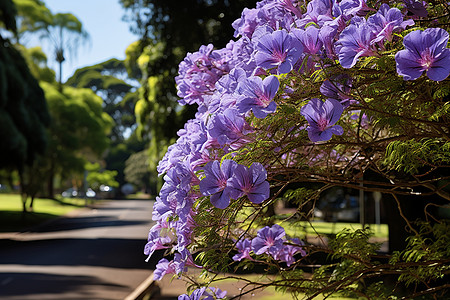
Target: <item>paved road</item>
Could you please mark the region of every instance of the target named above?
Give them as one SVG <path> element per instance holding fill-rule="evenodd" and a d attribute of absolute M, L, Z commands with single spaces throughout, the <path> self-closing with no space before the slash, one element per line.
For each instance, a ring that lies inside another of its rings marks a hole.
<path fill-rule="evenodd" d="M 90 300 L 103 299 L 123 299 L 151 274 L 155 262 L 146 263 L 143 251 L 148 231 L 151 225 L 151 210 L 153 202 L 137 200 L 113 200 L 93 210 L 87 209 L 72 217 L 59 219 L 29 232 L 0 237 L 0 299 L 7 300 L 86 299 Z"/>

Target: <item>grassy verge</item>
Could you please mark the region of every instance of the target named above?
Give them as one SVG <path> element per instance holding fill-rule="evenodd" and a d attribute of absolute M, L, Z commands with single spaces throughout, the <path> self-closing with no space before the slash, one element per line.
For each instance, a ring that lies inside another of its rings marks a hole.
<path fill-rule="evenodd" d="M 341 231 L 346 228 L 354 230 L 362 228 L 361 224 L 357 223 L 334 223 L 319 221 L 314 221 L 310 222 L 304 221 L 292 223 L 288 222 L 282 222 L 278 224 L 285 228 L 287 234 L 291 236 L 296 236 L 296 237 L 307 234 L 310 235 L 318 235 L 326 236 L 335 234 Z M 377 238 L 388 238 L 388 224 L 382 224 L 378 225 L 374 224 L 366 224 L 366 226 L 369 226 L 374 235 L 373 236 Z"/>
<path fill-rule="evenodd" d="M 65 214 L 75 209 L 85 207 L 86 204 L 84 199 L 74 198 L 70 199 L 66 198 L 55 200 L 38 198 L 34 199 L 33 212 L 22 213 L 22 204 L 20 195 L 16 194 L 0 194 L 0 232 L 14 232 L 21 231 L 27 228 L 41 223 L 48 220 Z"/>
<path fill-rule="evenodd" d="M 230 276 L 237 276 L 233 274 L 224 274 L 222 275 L 218 275 L 213 283 L 211 283 L 211 287 L 216 287 L 226 291 L 229 297 L 233 297 L 238 295 L 243 292 L 249 291 L 255 286 L 251 285 L 246 286 L 246 282 L 251 281 L 261 283 L 269 283 L 270 281 L 268 277 L 260 274 L 249 274 L 237 275 L 244 280 L 239 280 L 236 278 L 230 278 Z M 285 293 L 278 291 L 272 286 L 262 289 L 258 289 L 242 296 L 240 299 L 245 300 L 253 299 L 264 300 L 285 300 L 304 299 L 306 295 L 302 294 L 298 295 L 298 298 L 294 298 L 289 292 Z M 315 298 L 317 300 L 327 299 L 334 300 L 352 300 L 352 298 L 344 297 L 338 294 L 334 294 L 327 297 L 320 295 Z M 200 277 L 200 272 L 197 270 L 188 269 L 190 274 L 195 276 Z M 165 291 L 166 283 L 167 281 L 167 291 L 169 288 L 168 279 L 162 279 L 165 281 L 163 287 L 163 294 Z M 275 279 L 273 276 L 271 279 Z"/>

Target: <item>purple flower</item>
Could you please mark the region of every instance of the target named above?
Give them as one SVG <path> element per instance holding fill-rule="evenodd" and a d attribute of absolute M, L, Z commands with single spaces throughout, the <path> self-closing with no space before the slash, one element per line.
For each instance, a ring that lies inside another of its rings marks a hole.
<path fill-rule="evenodd" d="M 414 15 L 420 17 L 425 17 L 429 14 L 428 13 L 425 7 L 426 3 L 425 1 L 409 0 L 404 0 L 404 2 L 408 11 L 409 12 Z"/>
<path fill-rule="evenodd" d="M 148 243 L 145 245 L 144 250 L 144 254 L 148 256 L 146 260 L 148 261 L 152 255 L 156 250 L 169 248 L 172 241 L 172 237 L 162 234 L 160 229 L 158 228 L 153 227 L 148 236 Z"/>
<path fill-rule="evenodd" d="M 307 11 L 302 19 L 299 19 L 296 23 L 299 28 L 304 28 L 307 24 L 312 22 L 319 26 L 321 26 L 326 22 L 333 20 L 331 13 L 331 5 L 332 1 L 328 0 L 313 0 L 307 4 Z"/>
<path fill-rule="evenodd" d="M 259 9 L 252 9 L 244 8 L 241 14 L 241 18 L 240 18 L 236 20 L 232 23 L 232 27 L 235 29 L 234 36 L 234 37 L 243 36 L 251 37 L 254 31 L 258 24 L 257 19 L 257 15 L 259 11 Z"/>
<path fill-rule="evenodd" d="M 271 227 L 267 226 L 259 230 L 256 237 L 252 241 L 251 246 L 252 244 L 252 249 L 256 255 L 266 253 L 275 256 L 284 247 L 283 243 L 285 234 L 284 228 L 276 224 Z"/>
<path fill-rule="evenodd" d="M 180 295 L 178 298 L 178 300 L 200 300 L 202 296 L 204 296 L 206 289 L 206 287 L 201 287 L 201 288 L 194 290 L 190 296 L 189 296 L 186 294 Z"/>
<path fill-rule="evenodd" d="M 303 50 L 303 46 L 297 39 L 292 37 L 286 30 L 278 30 L 268 34 L 261 36 L 256 46 L 255 60 L 257 65 L 265 69 L 277 68 L 278 75 L 279 74 L 289 73 L 301 55 Z"/>
<path fill-rule="evenodd" d="M 450 70 L 450 49 L 446 48 L 448 42 L 449 36 L 448 32 L 441 28 L 429 28 L 423 31 L 418 30 L 411 32 L 405 36 L 403 42 L 405 49 L 398 52 L 395 56 L 397 69 L 397 73 L 402 76 L 406 80 L 414 80 L 420 77 L 425 70 L 428 77 L 432 80 L 437 81 L 441 81 L 448 77 Z"/>
<path fill-rule="evenodd" d="M 335 46 L 335 39 L 338 33 L 338 24 L 335 22 L 326 22 L 322 27 L 319 32 L 319 39 L 321 40 L 326 51 L 327 56 L 332 59 L 336 59 Z"/>
<path fill-rule="evenodd" d="M 302 256 L 306 256 L 306 253 L 302 246 L 304 245 L 304 243 L 297 238 L 293 238 L 295 239 L 290 240 L 290 242 L 295 244 L 296 245 L 286 244 L 288 245 L 285 244 L 281 250 L 274 257 L 275 259 L 286 262 L 287 266 L 289 266 L 293 263 L 295 262 L 294 254 L 295 255 L 299 252 Z"/>
<path fill-rule="evenodd" d="M 217 90 L 221 93 L 233 93 L 236 89 L 239 81 L 243 80 L 247 77 L 245 72 L 242 68 L 236 67 L 238 68 L 233 68 L 230 72 L 217 81 L 216 86 Z"/>
<path fill-rule="evenodd" d="M 222 146 L 226 144 L 230 144 L 236 142 L 244 137 L 250 128 L 243 117 L 239 114 L 237 110 L 233 108 L 229 108 L 221 113 L 215 114 L 211 120 L 207 127 L 209 133 L 211 137 L 216 138 L 218 143 Z"/>
<path fill-rule="evenodd" d="M 336 0 L 334 10 L 335 16 L 339 16 L 338 15 L 337 11 L 341 11 L 340 12 L 347 20 L 353 16 L 360 16 L 365 15 L 366 12 L 373 9 L 369 8 L 366 3 L 365 0 L 344 0 L 339 2 L 337 1 Z M 335 7 L 338 6 L 339 8 Z"/>
<path fill-rule="evenodd" d="M 205 96 L 213 93 L 215 89 L 215 83 L 225 74 L 229 71 L 229 62 L 226 55 L 231 56 L 231 50 L 213 51 L 213 45 L 209 44 L 208 46 L 201 46 L 198 52 L 192 53 L 188 53 L 184 60 L 179 65 L 179 74 L 175 79 L 178 91 L 177 95 L 183 98 L 178 101 L 181 105 L 197 103 L 198 104 L 202 104 Z"/>
<path fill-rule="evenodd" d="M 301 9 L 297 6 L 297 4 L 295 0 L 280 0 L 280 4 L 287 10 L 291 12 L 297 16 L 298 18 L 302 18 L 303 17 Z"/>
<path fill-rule="evenodd" d="M 246 259 L 253 260 L 253 259 L 250 255 L 251 250 L 252 252 L 251 243 L 252 243 L 251 240 L 247 239 L 243 239 L 245 240 L 241 240 L 236 243 L 236 248 L 238 249 L 239 253 L 235 255 L 234 255 L 232 259 L 235 261 L 241 261 L 242 259 Z"/>
<path fill-rule="evenodd" d="M 211 292 L 215 295 L 215 299 L 222 299 L 226 297 L 227 291 L 222 291 L 222 290 L 218 288 L 210 287 Z"/>
<path fill-rule="evenodd" d="M 307 128 L 309 139 L 314 142 L 331 140 L 332 134 L 342 135 L 343 131 L 342 127 L 338 125 L 334 125 L 339 119 L 343 111 L 343 107 L 336 99 L 328 99 L 324 102 L 316 98 L 312 98 L 306 105 L 301 108 L 301 114 L 305 117 L 309 124 Z"/>
<path fill-rule="evenodd" d="M 261 164 L 256 162 L 254 163 L 248 168 L 242 165 L 238 165 L 234 170 L 234 174 L 229 183 L 233 188 L 236 192 L 238 196 L 246 195 L 252 203 L 258 204 L 269 198 L 270 194 L 270 185 L 266 180 L 267 176 L 267 172 Z"/>
<path fill-rule="evenodd" d="M 206 287 L 201 287 L 201 288 L 194 290 L 190 296 L 186 294 L 180 295 L 177 300 L 205 300 L 224 299 L 225 297 L 227 292 L 226 291 L 222 291 L 218 288 L 209 288 L 209 290 L 206 289 Z"/>
<path fill-rule="evenodd" d="M 380 42 L 385 39 L 392 42 L 392 35 L 394 31 L 400 31 L 404 30 L 406 26 L 414 25 L 414 21 L 412 20 L 403 21 L 403 16 L 400 10 L 396 8 L 391 8 L 384 2 L 380 7 L 379 11 L 374 15 L 373 15 L 368 18 L 368 22 L 374 29 L 377 36 L 371 43 Z"/>
<path fill-rule="evenodd" d="M 340 74 L 331 79 L 325 80 L 321 86 L 320 89 L 321 94 L 327 97 L 327 98 L 331 98 L 340 101 L 344 108 L 349 106 L 352 100 L 351 101 L 350 93 L 352 85 L 352 79 L 348 75 L 344 74 Z"/>
<path fill-rule="evenodd" d="M 153 275 L 154 280 L 160 280 L 167 274 L 175 274 L 175 262 L 173 261 L 168 261 L 168 260 L 164 258 L 160 260 L 156 266 L 156 268 Z"/>
<path fill-rule="evenodd" d="M 293 29 L 292 32 L 295 37 L 300 40 L 303 46 L 304 50 L 304 52 L 311 55 L 315 55 L 319 54 L 322 49 L 323 43 L 319 38 L 319 29 L 312 25 L 312 26 L 307 27 L 306 30 L 298 29 Z"/>
<path fill-rule="evenodd" d="M 276 109 L 276 104 L 273 100 L 279 88 L 279 82 L 276 76 L 270 75 L 263 80 L 259 77 L 253 76 L 243 81 L 238 84 L 238 92 L 242 95 L 237 102 L 237 107 L 240 113 L 245 113 L 251 109 L 256 118 L 265 118 L 268 113 L 273 113 Z"/>
<path fill-rule="evenodd" d="M 224 160 L 221 166 L 218 160 L 207 163 L 204 168 L 205 174 L 205 178 L 200 181 L 200 190 L 204 196 L 210 196 L 210 200 L 213 205 L 218 208 L 222 209 L 226 208 L 229 204 L 231 198 L 235 198 L 236 192 L 230 187 L 228 182 L 232 176 L 234 171 L 237 167 L 237 163 L 231 160 Z"/>
<path fill-rule="evenodd" d="M 352 68 L 356 63 L 359 57 L 366 56 L 372 56 L 376 54 L 375 50 L 372 46 L 372 40 L 376 37 L 370 25 L 366 22 L 364 18 L 354 17 L 352 20 L 353 23 L 343 30 L 338 41 L 338 55 L 340 64 L 345 68 Z"/>

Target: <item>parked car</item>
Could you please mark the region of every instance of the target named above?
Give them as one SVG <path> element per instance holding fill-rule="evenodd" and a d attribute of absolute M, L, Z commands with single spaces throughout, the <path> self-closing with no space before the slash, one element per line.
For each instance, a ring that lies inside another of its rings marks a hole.
<path fill-rule="evenodd" d="M 74 188 L 70 188 L 62 192 L 62 196 L 66 198 L 74 198 L 79 197 L 77 198 L 82 198 L 84 197 L 84 193 Z M 86 197 L 91 198 L 95 198 L 96 196 L 96 192 L 90 188 L 89 187 L 86 191 Z"/>
<path fill-rule="evenodd" d="M 356 196 L 345 194 L 342 189 L 336 189 L 332 190 L 319 200 L 318 204 L 314 211 L 314 216 L 328 222 L 344 221 L 347 222 L 359 222 L 359 198 Z"/>

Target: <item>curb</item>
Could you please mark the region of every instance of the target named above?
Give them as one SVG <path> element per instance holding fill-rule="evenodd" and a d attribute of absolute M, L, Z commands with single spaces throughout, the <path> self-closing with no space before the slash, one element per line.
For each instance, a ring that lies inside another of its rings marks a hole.
<path fill-rule="evenodd" d="M 127 296 L 124 300 L 141 300 L 145 298 L 146 299 L 151 299 L 152 297 L 160 294 L 160 289 L 157 284 L 153 279 L 153 271 L 132 293 Z"/>

